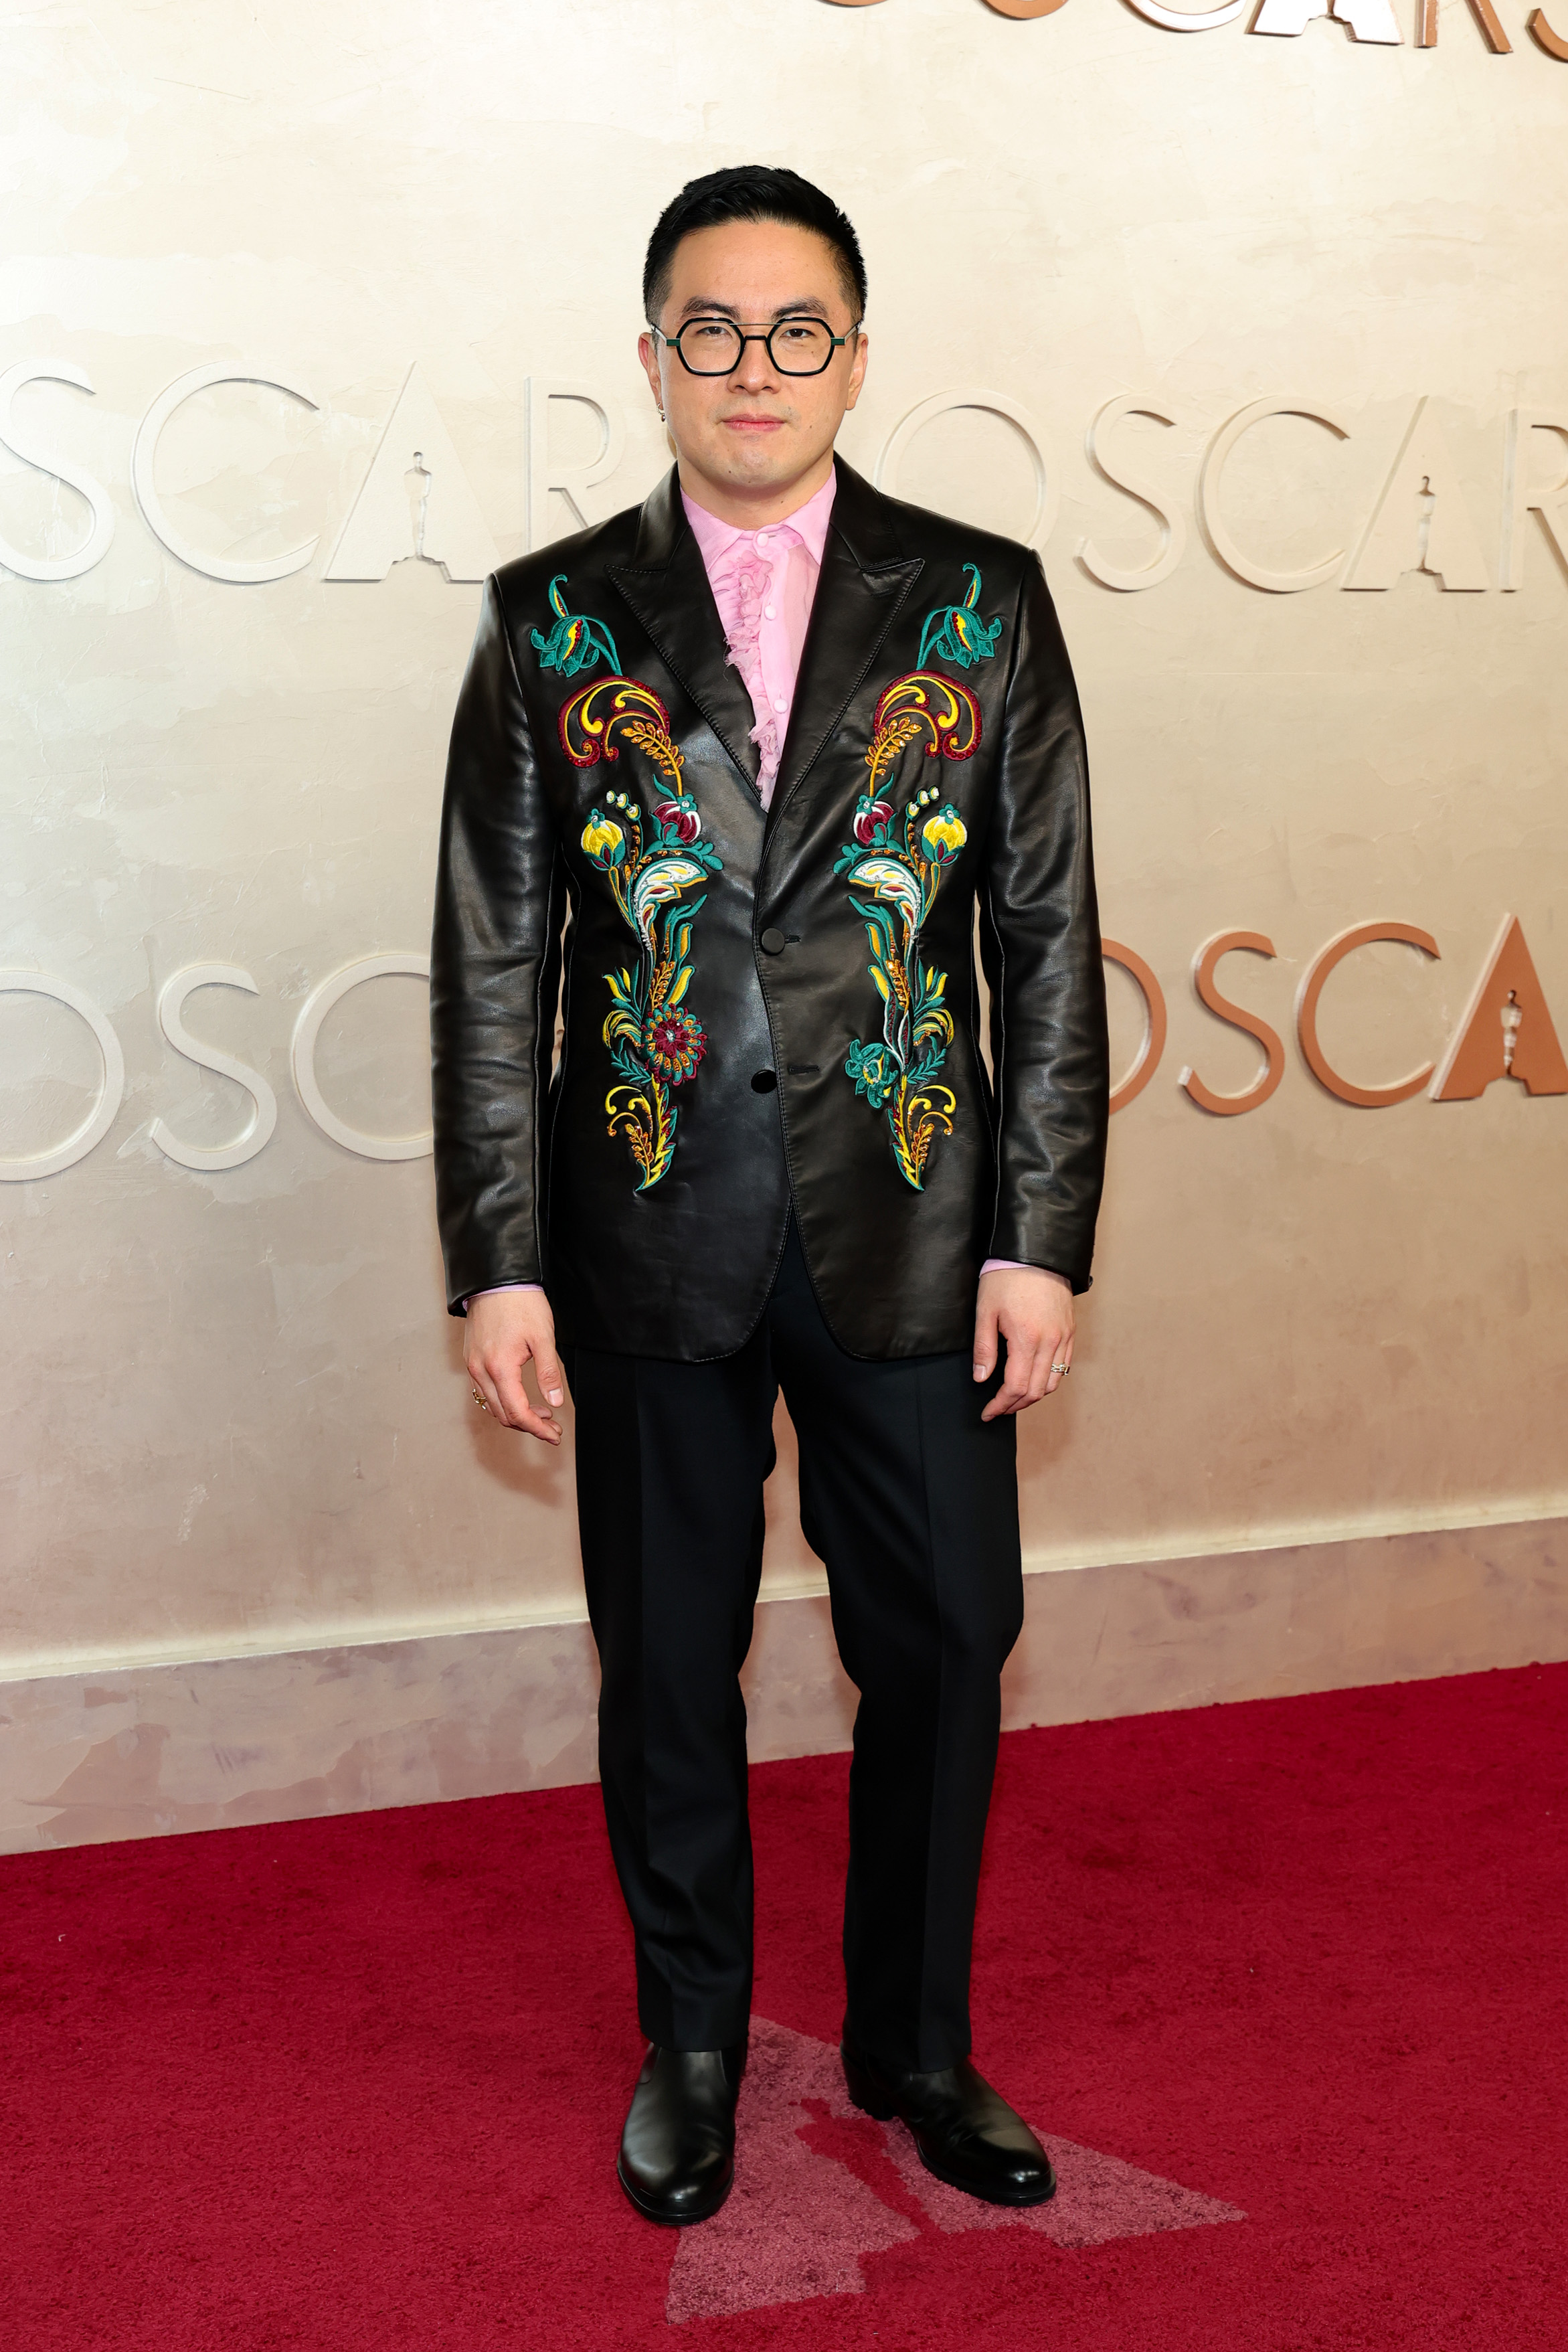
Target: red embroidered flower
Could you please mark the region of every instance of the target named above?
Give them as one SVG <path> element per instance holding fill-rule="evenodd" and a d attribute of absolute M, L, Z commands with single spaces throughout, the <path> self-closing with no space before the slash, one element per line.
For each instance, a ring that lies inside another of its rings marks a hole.
<path fill-rule="evenodd" d="M 674 834 L 685 845 L 696 839 L 701 828 L 701 819 L 696 802 L 690 795 L 666 798 L 656 803 L 654 814 L 666 834 Z"/>
<path fill-rule="evenodd" d="M 877 833 L 890 823 L 893 813 L 890 803 L 879 798 L 870 798 L 862 795 L 852 821 L 852 829 L 856 839 L 862 846 L 869 846 Z"/>
<path fill-rule="evenodd" d="M 706 1038 L 701 1026 L 687 1012 L 678 1009 L 662 1011 L 648 1023 L 644 1032 L 644 1054 L 652 1075 L 673 1087 L 691 1077 L 706 1050 Z"/>

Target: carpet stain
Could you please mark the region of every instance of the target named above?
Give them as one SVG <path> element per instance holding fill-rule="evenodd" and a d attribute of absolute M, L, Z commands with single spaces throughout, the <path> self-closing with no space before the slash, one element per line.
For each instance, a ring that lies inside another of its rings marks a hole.
<path fill-rule="evenodd" d="M 1246 2219 L 1239 2210 L 1072 2142 L 1040 2133 L 1060 2179 L 1057 2196 L 1048 2205 L 1021 2210 L 989 2205 L 938 2182 L 922 2165 L 913 2137 L 902 2123 L 876 2124 L 849 2100 L 837 2050 L 831 2044 L 754 2015 L 748 2064 L 737 2117 L 737 2180 L 731 2198 L 713 2221 L 681 2232 L 670 2274 L 665 2317 L 677 2324 L 865 2290 L 861 2258 L 919 2235 L 1006 2228 L 1033 2231 L 1065 2248 Z"/>

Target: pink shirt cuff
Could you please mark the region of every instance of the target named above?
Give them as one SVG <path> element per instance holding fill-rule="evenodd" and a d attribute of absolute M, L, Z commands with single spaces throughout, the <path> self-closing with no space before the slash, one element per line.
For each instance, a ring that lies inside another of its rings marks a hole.
<path fill-rule="evenodd" d="M 993 1257 L 986 1259 L 981 1269 L 981 1275 L 1001 1270 L 1047 1271 L 1057 1275 L 1057 1278 L 1064 1280 L 1069 1278 L 1055 1269 L 1043 1267 L 1033 1262 L 1019 1262 Z"/>
<path fill-rule="evenodd" d="M 537 1282 L 516 1282 L 496 1286 L 466 1295 L 464 1304 L 465 1309 L 474 1298 L 496 1294 L 504 1290 L 538 1291 L 544 1286 Z M 980 1270 L 982 1275 L 999 1270 L 1047 1270 L 1031 1267 L 1029 1263 L 991 1257 L 985 1261 Z"/>

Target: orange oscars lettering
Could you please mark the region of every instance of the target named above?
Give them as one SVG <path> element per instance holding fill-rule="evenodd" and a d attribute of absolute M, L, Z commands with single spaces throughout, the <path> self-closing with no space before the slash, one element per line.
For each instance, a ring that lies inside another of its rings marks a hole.
<path fill-rule="evenodd" d="M 1184 1068 L 1179 1082 L 1197 1106 L 1215 1115 L 1234 1116 L 1254 1109 L 1269 1099 L 1277 1089 L 1284 1073 L 1285 1049 L 1277 1033 L 1259 1017 L 1223 996 L 1215 983 L 1215 971 L 1222 956 L 1240 950 L 1272 959 L 1276 952 L 1271 941 L 1260 932 L 1228 929 L 1214 936 L 1200 948 L 1193 961 L 1194 984 L 1201 1003 L 1221 1020 L 1252 1036 L 1264 1048 L 1265 1066 L 1252 1084 L 1238 1094 L 1218 1094 L 1209 1087 L 1190 1066 Z"/>
<path fill-rule="evenodd" d="M 1435 1067 L 1430 1061 L 1406 1078 L 1383 1087 L 1365 1087 L 1344 1077 L 1333 1069 L 1322 1050 L 1317 1030 L 1317 1009 L 1324 984 L 1334 969 L 1355 950 L 1376 941 L 1401 941 L 1418 948 L 1434 960 L 1440 954 L 1435 940 L 1426 931 L 1403 922 L 1370 921 L 1354 925 L 1330 940 L 1307 969 L 1299 992 L 1296 1012 L 1298 1038 L 1310 1069 L 1328 1092 L 1342 1100 L 1360 1108 L 1386 1108 L 1410 1098 L 1425 1086 Z"/>
<path fill-rule="evenodd" d="M 1303 1060 L 1327 1095 L 1355 1108 L 1387 1108 L 1407 1101 L 1428 1087 L 1433 1101 L 1475 1100 L 1500 1077 L 1517 1080 L 1530 1096 L 1568 1096 L 1568 1064 L 1519 919 L 1511 914 L 1504 922 L 1439 1067 L 1428 1061 L 1405 1077 L 1375 1086 L 1348 1077 L 1332 1064 L 1318 1034 L 1318 1013 L 1325 985 L 1338 966 L 1362 947 L 1379 942 L 1406 943 L 1436 961 L 1441 954 L 1435 937 L 1417 925 L 1385 919 L 1359 922 L 1335 934 L 1310 961 L 1297 993 L 1294 1021 Z M 1238 950 L 1274 958 L 1274 943 L 1260 932 L 1230 929 L 1216 934 L 1200 946 L 1191 965 L 1196 992 L 1207 1012 L 1254 1038 L 1263 1050 L 1265 1065 L 1250 1086 L 1232 1095 L 1217 1092 L 1188 1065 L 1177 1081 L 1199 1108 L 1217 1116 L 1236 1116 L 1259 1108 L 1274 1095 L 1284 1075 L 1285 1051 L 1280 1036 L 1263 1019 L 1220 993 L 1215 975 L 1222 957 Z M 1118 940 L 1102 938 L 1102 957 L 1127 971 L 1145 1000 L 1144 1034 L 1133 1064 L 1110 1092 L 1111 1111 L 1124 1109 L 1147 1087 L 1158 1068 L 1167 1038 L 1167 1006 L 1158 978 L 1144 958 Z"/>
<path fill-rule="evenodd" d="M 1436 1101 L 1472 1100 L 1499 1077 L 1518 1079 L 1533 1097 L 1568 1094 L 1568 1067 L 1518 918 L 1509 915 L 1504 922 L 1431 1090 Z"/>
<path fill-rule="evenodd" d="M 1405 37 L 1394 16 L 1392 0 L 1263 0 L 1247 30 L 1249 35 L 1297 37 L 1316 19 L 1332 20 L 1346 28 L 1357 44 L 1403 46 Z M 1220 0 L 1220 5 L 1202 9 L 1168 5 L 1166 0 L 1127 0 L 1134 11 L 1162 30 L 1186 35 L 1215 31 L 1236 22 L 1245 12 L 1247 0 Z M 1485 47 L 1495 56 L 1513 55 L 1512 46 L 1490 0 L 1469 0 L 1470 12 Z M 1568 62 L 1568 39 L 1555 32 L 1543 9 L 1537 7 L 1527 19 L 1527 28 L 1542 51 L 1557 61 Z M 1055 14 L 1067 0 L 987 0 L 993 12 L 1012 19 L 1026 20 Z M 1416 0 L 1415 46 L 1425 50 L 1437 47 L 1438 37 L 1438 0 Z M 852 6 L 879 5 L 879 0 L 832 0 L 832 5 Z"/>
<path fill-rule="evenodd" d="M 1471 8 L 1487 46 L 1496 54 L 1511 54 L 1511 45 L 1489 0 L 1470 0 Z M 1436 47 L 1438 37 L 1438 0 L 1419 0 L 1416 37 L 1416 47 Z"/>
<path fill-rule="evenodd" d="M 1145 1003 L 1145 1034 L 1137 1055 L 1130 1069 L 1110 1093 L 1109 1108 L 1112 1114 L 1124 1108 L 1151 1082 L 1164 1052 L 1167 1033 L 1166 1004 L 1158 980 L 1146 961 L 1134 950 L 1111 939 L 1102 939 L 1102 958 L 1126 970 L 1140 991 Z"/>

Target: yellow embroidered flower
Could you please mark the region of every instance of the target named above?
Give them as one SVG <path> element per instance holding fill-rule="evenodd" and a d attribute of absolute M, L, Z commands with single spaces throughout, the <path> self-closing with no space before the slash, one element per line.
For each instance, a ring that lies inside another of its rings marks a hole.
<path fill-rule="evenodd" d="M 582 849 L 597 864 L 602 866 L 619 865 L 624 855 L 622 828 L 594 808 L 580 837 Z"/>
<path fill-rule="evenodd" d="M 922 830 L 922 838 L 928 858 L 943 866 L 953 860 L 967 840 L 967 829 L 955 807 L 949 803 L 928 820 Z"/>

